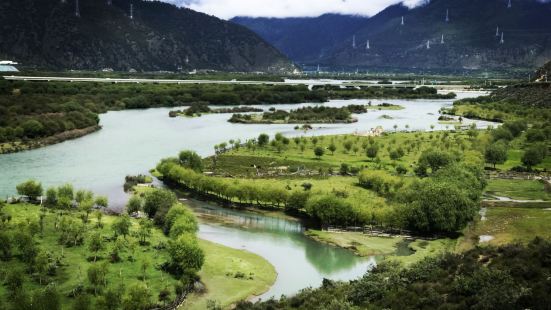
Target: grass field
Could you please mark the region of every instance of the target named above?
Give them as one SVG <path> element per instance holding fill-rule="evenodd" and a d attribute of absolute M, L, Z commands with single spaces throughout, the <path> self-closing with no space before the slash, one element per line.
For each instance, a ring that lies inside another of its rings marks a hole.
<path fill-rule="evenodd" d="M 551 193 L 545 191 L 543 182 L 536 180 L 527 180 L 505 179 L 490 179 L 486 188 L 486 193 L 492 195 L 506 197 L 517 200 L 543 200 L 547 201 L 551 200 Z"/>
<path fill-rule="evenodd" d="M 537 236 L 548 239 L 551 238 L 551 231 L 550 227 L 551 219 L 551 211 L 544 208 L 501 207 L 493 207 L 488 208 L 485 221 L 477 220 L 465 229 L 463 239 L 457 247 L 461 250 L 470 249 L 478 244 L 480 235 L 493 236 L 494 239 L 488 242 L 488 244 L 499 245 L 517 241 L 522 242 L 527 242 L 533 239 Z"/>
<path fill-rule="evenodd" d="M 268 290 L 277 278 L 277 274 L 273 266 L 267 261 L 259 256 L 243 250 L 233 249 L 210 242 L 201 240 L 200 244 L 206 254 L 205 264 L 199 274 L 206 287 L 206 292 L 202 294 L 192 294 L 180 309 L 207 309 L 207 303 L 214 303 L 223 308 L 227 308 L 239 301 L 254 295 L 259 295 Z"/>

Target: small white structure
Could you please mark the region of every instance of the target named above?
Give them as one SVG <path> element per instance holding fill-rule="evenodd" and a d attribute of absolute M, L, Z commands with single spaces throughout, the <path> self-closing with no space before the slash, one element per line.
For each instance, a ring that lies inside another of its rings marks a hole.
<path fill-rule="evenodd" d="M 7 60 L 4 60 L 0 61 L 0 72 L 19 72 L 19 70 L 14 66 L 18 65 L 18 63 L 13 61 Z"/>

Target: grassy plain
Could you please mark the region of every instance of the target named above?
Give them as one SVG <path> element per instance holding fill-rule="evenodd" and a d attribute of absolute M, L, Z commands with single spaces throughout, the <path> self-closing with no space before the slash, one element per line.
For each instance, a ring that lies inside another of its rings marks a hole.
<path fill-rule="evenodd" d="M 502 179 L 490 179 L 486 188 L 486 193 L 489 194 L 502 197 L 506 197 L 517 200 L 542 200 L 547 201 L 551 200 L 551 193 L 547 192 L 542 181 L 534 180 L 503 179 Z"/>
<path fill-rule="evenodd" d="M 200 240 L 200 244 L 206 255 L 203 267 L 199 274 L 206 288 L 205 293 L 195 293 L 188 297 L 186 301 L 180 309 L 207 309 L 207 304 L 212 303 L 222 307 L 227 308 L 239 301 L 253 296 L 262 294 L 270 288 L 277 278 L 277 274 L 273 266 L 267 261 L 258 255 L 242 250 L 233 249 L 204 240 Z"/>
<path fill-rule="evenodd" d="M 478 244 L 480 236 L 491 236 L 494 238 L 486 244 L 499 245 L 517 241 L 522 242 L 528 242 L 537 236 L 548 239 L 551 239 L 551 232 L 549 224 L 551 221 L 551 211 L 546 208 L 523 208 L 521 205 L 516 207 L 491 207 L 487 209 L 486 220 L 477 219 L 466 228 L 464 232 L 464 237 L 458 245 L 458 250 L 464 250 L 472 248 Z"/>

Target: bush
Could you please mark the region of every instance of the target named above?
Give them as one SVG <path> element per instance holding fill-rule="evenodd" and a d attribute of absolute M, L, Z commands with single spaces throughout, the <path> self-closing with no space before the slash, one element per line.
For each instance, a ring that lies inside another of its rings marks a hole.
<path fill-rule="evenodd" d="M 324 225 L 337 225 L 346 226 L 357 222 L 357 217 L 351 205 L 343 200 L 338 198 L 333 195 L 324 195 L 320 196 L 316 196 L 309 199 L 306 205 L 306 210 L 310 216 L 320 221 Z"/>
<path fill-rule="evenodd" d="M 392 176 L 384 171 L 376 170 L 377 171 L 367 170 L 363 170 L 359 176 L 359 184 L 363 187 L 374 191 L 378 194 L 384 197 L 393 197 L 396 193 L 403 185 L 403 181 L 398 177 Z"/>
<path fill-rule="evenodd" d="M 465 227 L 469 221 L 471 221 L 476 214 L 477 210 L 477 204 L 470 199 L 457 185 L 445 181 L 427 179 L 426 181 L 420 183 L 415 189 L 413 202 L 409 204 L 409 208 L 407 216 L 409 226 L 416 231 L 431 233 L 439 232 L 448 233 L 459 231 Z"/>

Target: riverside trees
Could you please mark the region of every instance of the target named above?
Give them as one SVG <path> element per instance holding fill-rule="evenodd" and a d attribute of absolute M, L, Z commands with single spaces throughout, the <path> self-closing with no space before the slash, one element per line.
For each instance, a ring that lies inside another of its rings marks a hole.
<path fill-rule="evenodd" d="M 418 162 L 419 177 L 397 176 L 383 170 L 365 170 L 360 173 L 357 183 L 378 195 L 382 200 L 364 198 L 362 193 L 355 194 L 353 199 L 349 198 L 350 193 L 346 190 L 322 188 L 311 194 L 298 188 L 274 186 L 267 186 L 253 181 L 206 176 L 183 166 L 175 159 L 164 159 L 157 166 L 157 171 L 161 173 L 165 182 L 177 186 L 183 186 L 187 189 L 230 203 L 238 203 L 261 208 L 274 208 L 306 214 L 317 220 L 323 225 L 348 226 L 375 225 L 389 229 L 409 229 L 423 233 L 451 233 L 463 228 L 473 217 L 485 183 L 479 166 L 462 162 L 459 157 L 450 152 L 431 148 L 421 153 Z M 323 146 L 314 144 L 314 150 L 324 150 Z M 378 144 L 372 143 L 365 148 Z M 439 187 L 434 184 L 444 184 Z"/>

